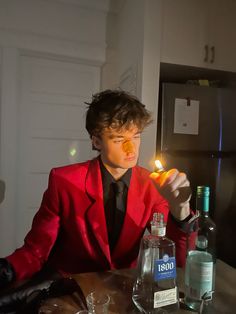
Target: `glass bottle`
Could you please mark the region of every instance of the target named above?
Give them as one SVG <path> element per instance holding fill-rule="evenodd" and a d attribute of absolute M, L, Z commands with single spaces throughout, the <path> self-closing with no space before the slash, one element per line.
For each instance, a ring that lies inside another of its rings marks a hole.
<path fill-rule="evenodd" d="M 144 236 L 141 242 L 138 260 L 138 272 L 136 281 L 134 284 L 132 298 L 133 302 L 142 313 L 168 313 L 176 311 L 179 307 L 178 296 L 178 290 L 176 284 L 176 272 L 175 249 L 175 243 L 165 236 L 166 230 L 166 226 L 163 220 L 163 214 L 159 213 L 154 213 L 151 225 L 151 234 Z"/>
<path fill-rule="evenodd" d="M 192 246 L 188 241 L 185 274 L 185 303 L 191 308 L 197 311 L 199 311 L 202 302 L 210 302 L 212 299 L 212 295 L 214 291 L 215 281 L 216 245 L 216 226 L 209 216 L 209 202 L 210 188 L 207 186 L 197 186 L 196 201 L 197 217 L 195 221 L 196 237 L 195 243 Z"/>

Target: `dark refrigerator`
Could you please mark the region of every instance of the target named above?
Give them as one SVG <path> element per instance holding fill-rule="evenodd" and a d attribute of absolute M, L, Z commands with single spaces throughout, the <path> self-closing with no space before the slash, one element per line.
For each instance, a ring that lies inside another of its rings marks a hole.
<path fill-rule="evenodd" d="M 236 251 L 233 244 L 236 243 L 236 138 L 235 134 L 236 124 L 236 91 L 232 89 L 169 83 L 163 83 L 161 87 L 161 100 L 159 106 L 158 122 L 157 145 L 157 156 L 160 156 L 166 168 L 176 168 L 187 174 L 193 192 L 191 202 L 191 207 L 195 210 L 195 196 L 196 186 L 201 185 L 209 185 L 211 190 L 210 205 L 210 214 L 217 226 L 217 247 L 218 257 L 236 268 Z"/>

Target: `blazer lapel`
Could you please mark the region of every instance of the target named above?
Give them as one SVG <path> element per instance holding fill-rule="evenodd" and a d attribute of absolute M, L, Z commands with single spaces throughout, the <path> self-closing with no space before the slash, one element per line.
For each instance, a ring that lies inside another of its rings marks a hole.
<path fill-rule="evenodd" d="M 96 159 L 92 160 L 89 166 L 86 181 L 86 190 L 91 200 L 91 205 L 87 211 L 87 221 L 93 235 L 93 239 L 98 245 L 102 252 L 111 264 L 111 259 L 108 238 L 106 222 L 105 215 L 103 199 L 103 190 L 101 174 L 99 161 L 96 157 Z"/>

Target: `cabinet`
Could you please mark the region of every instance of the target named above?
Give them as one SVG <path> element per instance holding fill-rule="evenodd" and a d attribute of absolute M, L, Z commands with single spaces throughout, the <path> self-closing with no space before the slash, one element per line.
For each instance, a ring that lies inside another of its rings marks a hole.
<path fill-rule="evenodd" d="M 235 56 L 236 52 L 236 1 L 232 0 L 180 0 L 176 1 L 170 0 L 162 0 L 162 28 L 161 59 L 162 62 L 202 67 L 221 70 L 232 71 L 236 72 L 236 60 Z"/>

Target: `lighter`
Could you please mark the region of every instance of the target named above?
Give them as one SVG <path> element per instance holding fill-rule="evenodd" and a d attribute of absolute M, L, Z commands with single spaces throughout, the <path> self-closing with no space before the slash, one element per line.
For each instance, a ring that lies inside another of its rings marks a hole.
<path fill-rule="evenodd" d="M 165 172 L 165 170 L 160 160 L 156 159 L 158 160 L 155 160 L 155 164 L 156 168 L 155 172 L 159 174 L 161 174 Z"/>

